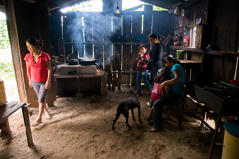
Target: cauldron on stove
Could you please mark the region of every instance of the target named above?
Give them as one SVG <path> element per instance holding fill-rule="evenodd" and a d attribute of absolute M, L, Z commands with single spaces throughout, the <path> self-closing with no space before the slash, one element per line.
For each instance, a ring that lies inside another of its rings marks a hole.
<path fill-rule="evenodd" d="M 86 66 L 87 65 L 95 65 L 95 62 L 96 64 L 97 59 L 92 59 L 90 60 L 82 58 L 79 58 L 79 64 L 82 65 Z"/>
<path fill-rule="evenodd" d="M 75 54 L 71 53 L 72 54 L 68 54 L 67 57 L 67 63 L 70 65 L 77 65 L 78 64 L 78 60 Z"/>

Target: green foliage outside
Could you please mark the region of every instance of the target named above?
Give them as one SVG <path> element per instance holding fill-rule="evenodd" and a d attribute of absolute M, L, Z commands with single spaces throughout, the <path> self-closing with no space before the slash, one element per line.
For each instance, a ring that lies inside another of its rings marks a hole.
<path fill-rule="evenodd" d="M 0 62 L 0 77 L 3 79 L 10 79 L 8 80 L 15 78 L 14 70 L 13 65 L 13 63 L 11 62 Z"/>
<path fill-rule="evenodd" d="M 2 15 L 4 14 L 0 12 L 1 16 L 0 17 L 0 77 L 5 80 L 7 79 L 10 80 L 15 78 L 15 76 L 13 64 L 11 60 L 11 56 L 10 45 L 8 33 L 6 21 L 6 17 Z"/>
<path fill-rule="evenodd" d="M 8 33 L 7 29 L 6 18 L 2 18 L 1 16 L 0 21 L 0 49 L 8 49 L 10 46 Z"/>

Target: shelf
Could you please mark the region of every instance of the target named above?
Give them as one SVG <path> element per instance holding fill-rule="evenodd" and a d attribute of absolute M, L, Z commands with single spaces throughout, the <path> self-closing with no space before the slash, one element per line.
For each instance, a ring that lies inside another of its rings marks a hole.
<path fill-rule="evenodd" d="M 181 46 L 170 46 L 171 49 L 178 50 L 182 50 L 194 52 L 201 53 L 204 51 L 202 49 L 194 48 L 187 47 Z"/>
<path fill-rule="evenodd" d="M 201 64 L 203 62 L 199 61 L 187 60 L 178 60 L 183 64 Z"/>
<path fill-rule="evenodd" d="M 223 51 L 211 50 L 207 50 L 206 49 L 205 54 L 216 55 L 230 55 L 239 56 L 239 53 L 234 52 L 230 51 Z"/>

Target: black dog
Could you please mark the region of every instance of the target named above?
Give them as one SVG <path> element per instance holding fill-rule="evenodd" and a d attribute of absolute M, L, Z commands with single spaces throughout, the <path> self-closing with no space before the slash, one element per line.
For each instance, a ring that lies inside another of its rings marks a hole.
<path fill-rule="evenodd" d="M 117 112 L 115 120 L 113 122 L 112 130 L 116 129 L 114 128 L 115 124 L 119 117 L 121 113 L 125 116 L 126 120 L 126 123 L 130 131 L 131 127 L 132 128 L 129 124 L 128 121 L 129 113 L 129 109 L 131 109 L 132 114 L 134 122 L 135 120 L 133 109 L 137 107 L 138 109 L 138 113 L 139 121 L 142 125 L 142 122 L 140 118 L 140 102 L 138 97 L 137 94 L 136 94 L 132 91 L 129 92 L 132 94 L 133 94 L 133 96 L 124 101 L 120 103 L 117 109 Z"/>

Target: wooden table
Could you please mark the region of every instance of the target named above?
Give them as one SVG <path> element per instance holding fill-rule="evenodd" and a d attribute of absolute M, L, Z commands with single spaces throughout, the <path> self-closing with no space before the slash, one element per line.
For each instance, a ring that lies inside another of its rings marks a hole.
<path fill-rule="evenodd" d="M 239 101 L 237 100 L 221 96 L 223 94 L 216 94 L 203 88 L 202 85 L 194 84 L 190 84 L 189 93 L 191 97 L 200 103 L 204 103 L 207 108 L 214 111 L 218 116 L 216 123 L 216 125 L 211 143 L 210 150 L 209 149 L 208 159 L 210 159 L 212 156 L 215 143 L 218 131 L 221 121 L 223 115 L 234 116 L 235 116 L 239 115 L 239 109 L 238 104 L 239 106 Z"/>
<path fill-rule="evenodd" d="M 1 106 L 0 107 L 0 123 L 3 131 L 4 131 L 9 134 L 11 133 L 10 128 L 8 122 L 8 117 L 18 110 L 18 109 L 22 108 L 23 117 L 26 129 L 26 134 L 27 138 L 28 146 L 32 146 L 33 144 L 32 136 L 31 131 L 30 125 L 29 116 L 27 108 L 30 104 L 22 103 L 20 103 L 16 101 L 12 101 L 10 102 L 5 104 Z"/>

